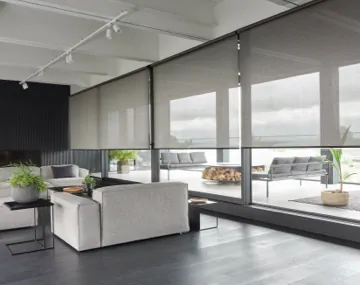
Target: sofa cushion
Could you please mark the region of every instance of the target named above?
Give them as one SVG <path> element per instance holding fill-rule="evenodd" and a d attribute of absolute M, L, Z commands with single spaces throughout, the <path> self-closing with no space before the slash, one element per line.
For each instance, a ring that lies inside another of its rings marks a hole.
<path fill-rule="evenodd" d="M 292 166 L 291 169 L 292 174 L 296 174 L 305 173 L 308 165 L 305 163 L 308 163 L 310 158 L 311 157 L 295 157 L 293 164 L 299 164 L 301 165 Z"/>
<path fill-rule="evenodd" d="M 192 162 L 190 155 L 190 153 L 178 153 L 178 158 L 180 163 L 183 164 L 191 164 Z"/>
<path fill-rule="evenodd" d="M 178 156 L 177 153 L 172 153 L 168 152 L 166 153 L 161 153 L 161 162 L 164 164 L 178 164 L 179 162 Z"/>
<path fill-rule="evenodd" d="M 29 227 L 34 226 L 34 214 L 33 209 L 26 209 L 19 211 L 11 211 L 2 203 L 14 201 L 9 197 L 5 197 L 7 198 L 0 198 L 0 217 L 1 215 L 0 224 L 0 231 L 5 230 L 21 228 Z"/>
<path fill-rule="evenodd" d="M 204 152 L 193 152 L 189 154 L 191 155 L 190 156 L 193 163 L 207 163 L 207 160 Z"/>
<path fill-rule="evenodd" d="M 307 172 L 320 171 L 322 170 L 325 157 L 310 157 L 309 162 L 310 163 L 318 162 L 318 164 L 309 164 L 307 167 Z"/>
<path fill-rule="evenodd" d="M 272 168 L 271 166 L 269 172 L 270 174 L 272 170 L 273 175 L 274 174 L 290 174 L 291 166 L 292 162 L 293 164 L 294 158 L 292 157 L 277 157 L 275 158 L 274 158 L 271 165 L 280 165 L 282 166 Z"/>
<path fill-rule="evenodd" d="M 62 165 L 58 166 L 51 166 L 54 178 L 63 178 L 76 177 L 73 172 L 72 169 L 72 165 Z"/>
<path fill-rule="evenodd" d="M 44 166 L 40 167 L 40 175 L 45 179 L 54 178 L 52 168 L 52 166 L 48 165 L 50 166 Z M 79 177 L 79 167 L 76 165 L 72 165 L 73 177 Z M 65 166 L 63 165 L 57 165 L 60 166 Z"/>
<path fill-rule="evenodd" d="M 4 181 L 8 181 L 10 178 L 12 174 L 13 173 L 17 170 L 16 169 L 15 167 L 1 167 L 0 170 L 0 182 Z"/>
<path fill-rule="evenodd" d="M 78 186 L 82 185 L 83 180 L 84 179 L 79 177 L 75 177 L 73 178 L 57 178 L 59 179 L 53 178 L 47 179 L 46 182 L 51 184 L 51 185 L 55 187 L 70 186 Z"/>
<path fill-rule="evenodd" d="M 11 186 L 9 182 L 0 182 L 0 198 L 10 197 L 11 195 Z"/>

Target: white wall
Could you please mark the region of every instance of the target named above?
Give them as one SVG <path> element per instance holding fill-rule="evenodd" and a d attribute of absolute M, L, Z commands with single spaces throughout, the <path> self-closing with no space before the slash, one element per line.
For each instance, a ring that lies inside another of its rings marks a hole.
<path fill-rule="evenodd" d="M 218 4 L 215 8 L 215 16 L 219 25 L 214 29 L 214 37 L 218 37 L 225 34 L 236 30 L 242 27 L 246 26 L 287 10 L 288 8 L 276 4 L 266 0 L 224 0 Z"/>

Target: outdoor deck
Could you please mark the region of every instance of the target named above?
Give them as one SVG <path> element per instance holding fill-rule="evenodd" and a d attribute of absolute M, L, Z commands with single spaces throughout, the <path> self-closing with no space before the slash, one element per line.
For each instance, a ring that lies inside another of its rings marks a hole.
<path fill-rule="evenodd" d="M 360 221 L 360 211 L 357 211 L 318 205 L 313 205 L 291 201 L 295 199 L 306 198 L 320 196 L 321 191 L 326 190 L 325 186 L 318 181 L 303 181 L 301 186 L 299 180 L 287 180 L 285 181 L 272 182 L 269 184 L 270 194 L 268 198 L 266 196 L 266 183 L 261 181 L 254 181 L 252 186 L 253 194 L 253 202 L 263 204 L 297 210 L 328 215 L 353 220 Z M 235 198 L 241 198 L 241 188 L 240 184 L 220 184 L 215 182 L 211 182 L 201 179 L 201 171 L 173 170 L 170 173 L 170 181 L 176 181 L 188 183 L 190 190 L 224 196 Z M 111 177 L 146 183 L 151 182 L 151 175 L 150 170 L 136 170 L 126 174 L 109 173 L 110 178 Z M 351 192 L 356 191 L 360 191 L 360 185 L 344 185 L 345 190 Z M 161 170 L 161 181 L 167 181 L 167 171 Z M 329 189 L 336 189 L 338 185 L 329 185 Z"/>

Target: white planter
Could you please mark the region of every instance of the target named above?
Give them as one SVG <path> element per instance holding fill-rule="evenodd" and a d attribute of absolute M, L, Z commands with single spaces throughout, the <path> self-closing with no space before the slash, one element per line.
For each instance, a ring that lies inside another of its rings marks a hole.
<path fill-rule="evenodd" d="M 11 188 L 11 196 L 13 200 L 19 203 L 30 203 L 35 201 L 39 199 L 40 193 L 36 188 L 32 187 L 22 187 L 20 188 Z"/>
<path fill-rule="evenodd" d="M 347 206 L 349 202 L 349 193 L 347 192 L 341 192 L 333 191 L 329 190 L 331 191 L 325 191 L 321 192 L 321 198 L 324 205 L 331 206 Z"/>

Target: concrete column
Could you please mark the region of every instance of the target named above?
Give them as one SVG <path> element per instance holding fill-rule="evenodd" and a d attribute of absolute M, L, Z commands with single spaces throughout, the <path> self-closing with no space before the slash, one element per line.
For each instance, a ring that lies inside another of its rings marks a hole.
<path fill-rule="evenodd" d="M 252 86 L 251 78 L 252 78 L 250 62 L 251 58 L 251 51 L 250 46 L 251 46 L 249 33 L 241 33 L 240 42 L 239 67 L 240 73 L 241 100 L 241 141 L 243 147 L 252 147 L 252 113 L 251 90 L 251 84 Z"/>
<path fill-rule="evenodd" d="M 251 148 L 252 144 L 252 118 L 251 95 L 251 84 L 252 72 L 250 64 L 251 56 L 251 40 L 249 32 L 243 32 L 240 37 L 239 64 L 241 95 L 241 144 L 242 148 L 241 153 L 242 175 L 241 183 L 242 199 L 243 204 L 247 205 L 252 203 L 252 179 L 251 175 L 252 165 L 252 156 L 251 158 L 252 150 Z"/>
<path fill-rule="evenodd" d="M 229 91 L 226 89 L 220 89 L 222 90 L 217 90 L 216 95 L 216 139 L 217 145 L 225 146 L 229 146 L 230 142 L 230 134 L 229 111 Z M 217 162 L 229 162 L 229 151 L 225 149 L 217 149 Z"/>
<path fill-rule="evenodd" d="M 339 71 L 338 67 L 333 67 L 325 64 L 320 71 L 320 144 L 323 148 L 320 154 L 326 156 L 329 160 L 333 159 L 329 150 L 327 147 L 337 147 L 341 146 L 340 131 L 339 104 Z M 328 164 L 327 168 L 329 175 L 329 184 L 338 184 L 338 174 L 334 168 Z M 321 183 L 325 184 L 325 177 L 322 177 Z"/>

